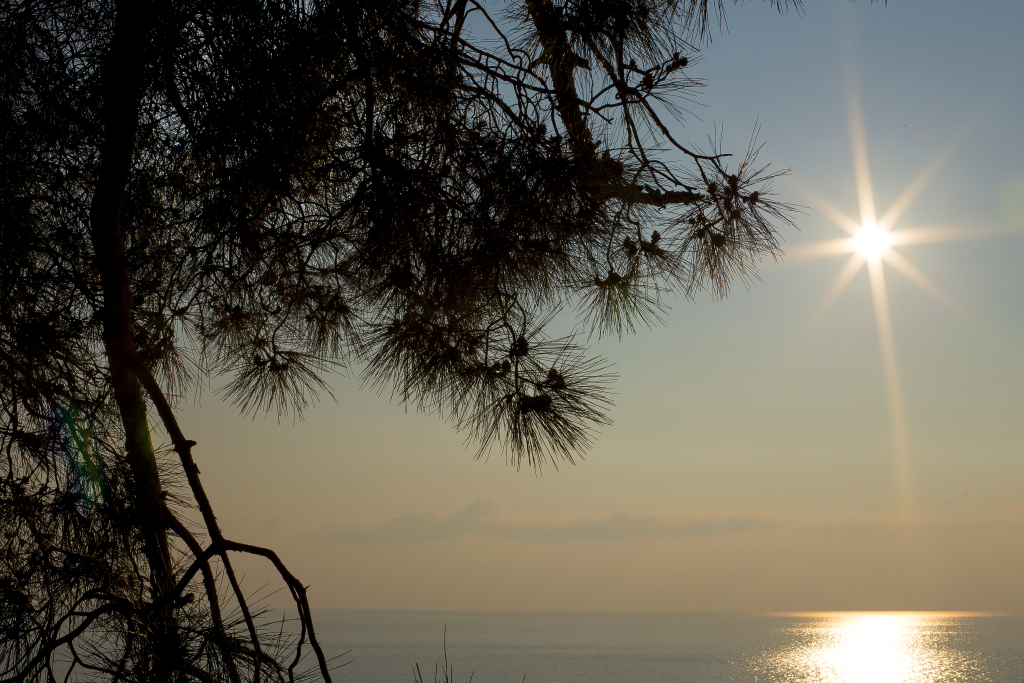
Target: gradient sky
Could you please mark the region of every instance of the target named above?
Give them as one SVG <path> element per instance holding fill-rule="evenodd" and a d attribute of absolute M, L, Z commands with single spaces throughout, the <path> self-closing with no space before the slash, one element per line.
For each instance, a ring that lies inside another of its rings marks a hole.
<path fill-rule="evenodd" d="M 709 81 L 680 137 L 698 144 L 724 122 L 726 149 L 741 153 L 757 120 L 766 158 L 794 173 L 774 186 L 781 199 L 806 206 L 797 230 L 784 230 L 786 261 L 764 264 L 757 287 L 736 286 L 726 301 L 675 299 L 665 325 L 617 342 L 604 340 L 594 349 L 616 363 L 614 425 L 603 429 L 586 460 L 538 475 L 507 466 L 499 455 L 477 463 L 452 427 L 362 390 L 351 376 L 331 380 L 339 399 L 308 410 L 304 421 L 248 420 L 209 393 L 181 419 L 228 537 L 273 546 L 310 589 L 314 607 L 450 609 L 745 611 L 850 610 L 984 610 L 1024 612 L 1024 228 L 1024 8 L 1019 0 L 988 3 L 808 0 L 805 15 L 780 15 L 758 2 L 728 7 L 728 27 L 690 72 Z M 958 139 L 945 163 L 896 226 L 947 226 L 971 238 L 900 247 L 899 252 L 942 288 L 957 305 L 947 307 L 890 267 L 885 272 L 910 456 L 903 477 L 896 465 L 890 405 L 868 274 L 862 269 L 834 305 L 820 316 L 821 301 L 848 257 L 800 258 L 808 244 L 845 236 L 824 211 L 823 198 L 851 217 L 859 214 L 848 106 L 852 86 L 859 97 L 876 205 L 883 212 L 943 148 Z M 249 590 L 258 589 L 271 575 L 262 566 L 247 565 Z"/>

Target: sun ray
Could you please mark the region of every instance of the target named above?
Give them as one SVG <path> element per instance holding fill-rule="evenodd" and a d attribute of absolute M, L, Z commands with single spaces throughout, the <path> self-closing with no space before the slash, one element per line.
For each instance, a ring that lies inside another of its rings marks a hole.
<path fill-rule="evenodd" d="M 811 260 L 850 253 L 853 249 L 852 244 L 852 238 L 837 238 L 837 239 L 817 241 L 797 245 L 786 252 L 786 258 L 789 262 Z"/>
<path fill-rule="evenodd" d="M 921 171 L 886 211 L 884 215 L 878 220 L 878 224 L 885 229 L 890 229 L 905 212 L 921 192 L 947 163 L 952 154 L 967 138 L 971 130 L 1001 98 L 1003 93 L 995 91 L 987 101 L 978 106 L 967 122 L 960 126 L 945 145 L 937 152 Z"/>
<path fill-rule="evenodd" d="M 891 250 L 884 256 L 884 261 L 894 267 L 924 291 L 950 310 L 968 320 L 972 319 L 971 313 L 932 280 L 898 252 Z"/>
<path fill-rule="evenodd" d="M 923 225 L 892 230 L 890 234 L 893 246 L 898 246 L 960 240 L 976 239 L 980 237 L 995 237 L 1006 233 L 988 229 L 934 225 Z"/>
<path fill-rule="evenodd" d="M 822 196 L 809 187 L 801 183 L 800 188 L 831 221 L 846 232 L 852 237 L 856 235 L 862 225 L 844 213 Z"/>
<path fill-rule="evenodd" d="M 873 191 L 868 161 L 866 138 L 863 119 L 853 74 L 847 76 L 848 102 L 848 110 L 852 152 L 854 161 L 857 190 L 862 226 L 872 225 L 876 224 L 876 218 Z"/>
<path fill-rule="evenodd" d="M 868 260 L 868 267 L 877 328 L 882 356 L 895 455 L 895 470 L 899 508 L 907 514 L 912 508 L 911 479 L 911 456 L 905 409 L 897 363 L 894 338 L 882 263 L 881 259 Z"/>
<path fill-rule="evenodd" d="M 814 324 L 823 319 L 828 310 L 832 307 L 849 285 L 852 280 L 862 267 L 866 260 L 862 254 L 855 251 L 832 283 L 818 307 L 813 319 Z"/>
<path fill-rule="evenodd" d="M 961 131 L 938 152 L 897 198 L 878 221 L 878 225 L 885 230 L 890 230 L 923 190 L 947 163 L 952 153 L 959 145 L 965 136 L 965 131 Z"/>

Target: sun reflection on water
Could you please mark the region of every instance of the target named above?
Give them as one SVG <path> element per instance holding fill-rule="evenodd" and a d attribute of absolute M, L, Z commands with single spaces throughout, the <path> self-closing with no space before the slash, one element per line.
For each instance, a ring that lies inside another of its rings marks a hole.
<path fill-rule="evenodd" d="M 758 680 L 782 683 L 924 683 L 974 681 L 979 672 L 974 659 L 956 647 L 957 633 L 956 622 L 961 613 L 828 613 L 805 615 L 800 626 L 788 630 L 793 639 L 787 646 L 763 657 L 757 666 Z"/>

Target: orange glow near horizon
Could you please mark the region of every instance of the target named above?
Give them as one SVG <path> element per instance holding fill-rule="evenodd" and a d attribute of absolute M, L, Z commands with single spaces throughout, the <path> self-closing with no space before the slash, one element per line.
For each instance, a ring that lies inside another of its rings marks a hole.
<path fill-rule="evenodd" d="M 927 610 L 828 610 L 823 611 L 769 612 L 765 616 L 812 618 L 850 618 L 876 616 L 910 617 L 921 618 L 994 617 L 1007 616 L 1011 613 L 995 611 Z"/>

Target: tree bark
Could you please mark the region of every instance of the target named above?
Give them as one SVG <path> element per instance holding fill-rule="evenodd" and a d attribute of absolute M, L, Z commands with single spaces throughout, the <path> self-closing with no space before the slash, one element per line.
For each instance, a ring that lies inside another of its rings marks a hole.
<path fill-rule="evenodd" d="M 556 92 L 555 106 L 564 125 L 570 145 L 577 159 L 583 160 L 592 158 L 595 150 L 591 133 L 586 121 L 575 84 L 574 71 L 581 61 L 572 51 L 555 7 L 550 0 L 526 0 L 526 8 L 537 30 L 543 51 L 543 55 L 551 74 L 553 88 Z"/>
<path fill-rule="evenodd" d="M 572 51 L 566 32 L 560 22 L 558 10 L 550 0 L 526 0 L 525 5 L 536 29 L 543 51 L 543 59 L 550 71 L 552 86 L 555 92 L 554 105 L 563 124 L 574 156 L 578 162 L 596 161 L 595 151 L 597 147 L 587 121 L 576 86 L 574 70 L 586 62 Z M 664 191 L 622 181 L 604 183 L 601 189 L 600 200 L 617 199 L 629 204 L 642 204 L 660 207 L 675 204 L 689 205 L 700 199 L 702 195 L 690 189 L 671 191 Z M 680 147 L 680 149 L 694 158 L 713 158 L 693 154 Z M 667 129 L 660 123 L 656 121 L 663 133 L 671 139 Z"/>
<path fill-rule="evenodd" d="M 144 551 L 151 573 L 154 602 L 164 602 L 167 606 L 156 611 L 154 622 L 154 674 L 168 681 L 174 668 L 176 633 L 168 597 L 174 589 L 167 535 L 166 507 L 148 424 L 145 399 L 131 361 L 136 356 L 132 334 L 133 302 L 128 261 L 125 251 L 121 212 L 132 161 L 147 59 L 149 34 L 153 23 L 151 4 L 144 0 L 121 0 L 117 2 L 113 36 L 102 68 L 100 121 L 102 128 L 99 170 L 90 209 L 90 227 L 95 263 L 100 279 L 103 297 L 101 314 L 103 337 L 113 391 L 125 433 L 125 453 L 133 478 L 135 523 L 140 527 L 144 541 Z"/>

